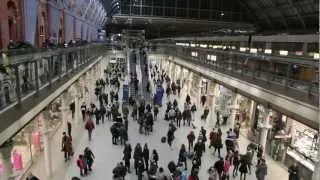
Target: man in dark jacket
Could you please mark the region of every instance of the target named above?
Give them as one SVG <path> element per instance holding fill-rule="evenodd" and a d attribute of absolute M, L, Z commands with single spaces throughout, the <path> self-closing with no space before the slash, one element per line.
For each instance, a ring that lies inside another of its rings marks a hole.
<path fill-rule="evenodd" d="M 124 156 L 123 159 L 125 162 L 125 166 L 129 174 L 130 172 L 130 162 L 132 150 L 131 146 L 128 142 L 125 146 L 123 153 Z"/>
<path fill-rule="evenodd" d="M 288 170 L 289 174 L 289 180 L 299 180 L 299 170 L 297 162 L 294 163 L 294 164 L 290 166 Z"/>

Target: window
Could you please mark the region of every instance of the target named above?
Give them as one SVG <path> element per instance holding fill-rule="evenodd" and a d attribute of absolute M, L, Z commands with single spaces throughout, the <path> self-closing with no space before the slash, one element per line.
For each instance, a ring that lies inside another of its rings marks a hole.
<path fill-rule="evenodd" d="M 192 52 L 191 55 L 193 57 L 198 57 L 198 53 L 196 52 Z"/>

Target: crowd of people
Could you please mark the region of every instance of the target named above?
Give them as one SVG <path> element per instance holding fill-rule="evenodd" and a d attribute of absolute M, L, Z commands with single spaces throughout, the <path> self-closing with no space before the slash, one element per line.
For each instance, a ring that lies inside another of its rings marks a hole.
<path fill-rule="evenodd" d="M 204 109 L 199 120 L 206 121 L 210 111 L 207 104 L 205 95 L 200 95 L 201 108 L 197 107 L 194 98 L 192 103 L 190 95 L 187 94 L 180 110 L 178 98 L 181 98 L 181 89 L 183 88 L 181 80 L 173 82 L 167 74 L 156 65 L 151 65 L 148 69 L 150 72 L 151 79 L 146 88 L 148 93 L 152 93 L 151 86 L 152 81 L 155 88 L 160 87 L 165 87 L 166 99 L 166 104 L 164 107 L 156 98 L 151 102 L 146 101 L 143 96 L 133 97 L 129 97 L 129 101 L 124 101 L 120 104 L 119 95 L 120 85 L 124 75 L 124 68 L 119 64 L 111 68 L 105 69 L 105 77 L 101 79 L 97 79 L 94 91 L 98 104 L 91 103 L 88 107 L 85 102 L 81 105 L 82 118 L 85 123 L 85 128 L 88 132 L 88 138 L 90 142 L 92 138 L 92 132 L 100 123 L 104 123 L 105 119 L 113 122 L 110 128 L 113 145 L 123 145 L 123 156 L 119 157 L 119 161 L 112 170 L 114 180 L 124 180 L 128 173 L 132 173 L 131 165 L 133 160 L 134 173 L 137 175 L 138 180 L 142 180 L 145 175 L 151 180 L 199 180 L 199 174 L 200 168 L 207 168 L 208 176 L 208 180 L 223 180 L 238 177 L 245 180 L 248 174 L 254 172 L 252 167 L 255 163 L 255 175 L 258 180 L 264 180 L 267 175 L 268 170 L 264 156 L 263 147 L 253 143 L 249 144 L 244 154 L 241 154 L 238 143 L 239 133 L 239 125 L 224 132 L 225 118 L 220 117 L 218 110 L 217 113 L 216 126 L 208 131 L 205 127 L 201 126 L 198 131 L 195 122 L 197 119 L 196 112 L 200 109 Z M 142 135 L 149 136 L 153 131 L 154 122 L 158 120 L 164 120 L 168 122 L 168 129 L 161 139 L 161 143 L 167 143 L 170 149 L 173 149 L 172 145 L 175 138 L 175 133 L 178 128 L 189 128 L 190 131 L 186 137 L 187 144 L 181 143 L 177 161 L 172 160 L 168 162 L 167 167 L 161 167 L 159 163 L 160 156 L 157 149 L 151 147 L 146 143 L 142 146 L 141 142 L 136 143 L 134 148 L 130 145 L 128 130 L 130 118 L 130 123 L 136 123 L 140 126 L 137 130 Z M 89 147 L 86 147 L 83 153 L 78 155 L 77 164 L 80 171 L 80 176 L 85 176 L 90 174 L 95 157 Z M 62 140 L 62 149 L 66 161 L 68 161 L 73 154 L 71 135 L 64 132 Z M 201 166 L 204 152 L 213 147 L 213 156 L 216 156 L 218 160 L 209 167 Z M 138 85 L 139 81 L 136 74 L 130 74 L 131 78 L 130 86 L 133 86 L 135 91 L 139 90 Z M 165 113 L 163 117 L 159 117 L 159 111 L 163 108 Z M 298 173 L 297 168 L 293 167 L 288 172 Z M 192 164 L 191 168 L 188 167 L 188 162 Z M 221 118 L 224 123 L 219 123 Z"/>

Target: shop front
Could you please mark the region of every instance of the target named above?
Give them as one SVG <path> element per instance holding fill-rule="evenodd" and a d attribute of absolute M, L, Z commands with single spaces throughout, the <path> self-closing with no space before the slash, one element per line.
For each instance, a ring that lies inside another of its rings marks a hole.
<path fill-rule="evenodd" d="M 58 128 L 61 127 L 62 121 L 60 108 L 61 104 L 59 99 L 58 99 L 52 103 L 44 110 L 34 118 L 23 128 L 19 132 L 0 147 L 0 180 L 5 180 L 23 175 L 23 173 L 29 169 L 33 163 L 36 163 L 44 149 L 41 128 L 44 125 L 41 119 L 42 116 L 46 121 L 47 132 L 48 138 L 53 137 Z"/>

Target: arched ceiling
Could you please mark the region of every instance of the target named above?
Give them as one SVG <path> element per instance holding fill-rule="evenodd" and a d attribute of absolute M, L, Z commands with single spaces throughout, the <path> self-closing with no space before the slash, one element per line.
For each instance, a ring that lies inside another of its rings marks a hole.
<path fill-rule="evenodd" d="M 262 30 L 279 30 L 283 31 L 298 30 L 310 30 L 316 32 L 318 31 L 319 23 L 319 0 L 152 0 L 101 0 L 104 5 L 106 10 L 112 14 L 109 15 L 115 14 L 121 11 L 122 14 L 129 14 L 129 7 L 131 7 L 130 12 L 136 15 L 140 13 L 145 16 L 149 15 L 158 16 L 165 16 L 189 19 L 202 19 L 228 21 L 240 21 L 255 24 L 256 28 Z M 120 9 L 115 6 L 116 2 L 120 4 Z"/>

